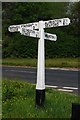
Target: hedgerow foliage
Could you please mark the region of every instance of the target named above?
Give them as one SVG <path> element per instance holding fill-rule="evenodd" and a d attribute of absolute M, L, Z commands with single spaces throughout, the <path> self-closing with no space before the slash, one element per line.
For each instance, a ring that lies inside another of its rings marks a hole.
<path fill-rule="evenodd" d="M 10 57 L 15 58 L 13 57 L 24 58 L 37 58 L 38 44 L 38 40 L 39 39 L 22 36 L 21 37 L 20 33 L 11 33 L 8 31 L 8 27 L 11 25 L 22 24 L 34 22 L 38 22 L 38 18 L 41 16 L 42 16 L 47 20 L 59 18 L 69 17 L 71 19 L 71 23 L 69 26 L 53 28 L 45 29 L 45 31 L 54 34 L 56 34 L 58 38 L 56 42 L 45 40 L 45 53 L 47 58 L 60 57 L 79 57 L 80 55 L 80 53 L 78 52 L 80 48 L 80 45 L 78 40 L 80 35 L 79 36 L 78 26 L 80 26 L 79 22 L 78 13 L 78 7 L 80 4 L 79 2 L 71 6 L 70 7 L 69 3 L 55 2 L 50 3 L 40 2 L 42 3 L 32 2 L 21 3 L 13 2 L 6 2 L 2 4 L 2 29 L 3 47 L 2 52 L 3 58 Z M 74 14 L 73 16 L 73 11 L 75 11 Z M 70 8 L 70 12 L 69 10 Z"/>

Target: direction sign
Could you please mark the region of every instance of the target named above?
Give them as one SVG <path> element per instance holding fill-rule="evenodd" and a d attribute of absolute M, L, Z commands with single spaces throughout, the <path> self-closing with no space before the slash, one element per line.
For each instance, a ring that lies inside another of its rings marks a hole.
<path fill-rule="evenodd" d="M 64 26 L 69 25 L 70 21 L 70 19 L 68 18 L 63 18 L 61 19 L 57 19 L 46 21 L 44 21 L 44 27 L 42 28 L 48 28 L 53 27 Z M 25 24 L 17 25 L 12 25 L 7 29 L 11 32 L 16 32 L 20 31 L 20 28 L 23 27 L 27 28 L 28 29 L 34 30 L 35 29 L 39 29 L 39 22 L 36 22 L 32 23 Z"/>
<path fill-rule="evenodd" d="M 40 38 L 39 33 L 39 31 L 35 30 L 27 29 L 24 27 L 25 28 L 21 28 L 20 33 L 23 35 L 33 37 Z M 55 34 L 45 33 L 44 34 L 44 39 L 51 40 L 52 41 L 56 41 L 57 40 L 57 36 Z"/>
<path fill-rule="evenodd" d="M 20 29 L 20 25 L 12 25 L 8 27 L 8 30 L 11 32 L 18 32 Z"/>
<path fill-rule="evenodd" d="M 61 26 L 65 26 L 70 24 L 70 19 L 68 18 L 63 18 L 61 19 L 57 19 L 46 21 L 44 21 L 44 28 L 56 27 Z"/>
<path fill-rule="evenodd" d="M 23 35 L 33 37 L 39 38 L 39 31 L 35 30 L 27 29 L 24 27 L 22 29 L 21 27 L 20 33 Z"/>
<path fill-rule="evenodd" d="M 44 39 L 51 40 L 52 41 L 56 41 L 57 40 L 57 36 L 55 34 L 45 33 L 44 34 Z"/>
<path fill-rule="evenodd" d="M 20 31 L 20 28 L 23 27 L 27 28 L 28 29 L 39 29 L 38 25 L 39 27 L 38 22 L 34 22 L 34 23 L 23 24 L 19 25 L 12 25 L 7 29 L 11 32 L 16 32 Z"/>

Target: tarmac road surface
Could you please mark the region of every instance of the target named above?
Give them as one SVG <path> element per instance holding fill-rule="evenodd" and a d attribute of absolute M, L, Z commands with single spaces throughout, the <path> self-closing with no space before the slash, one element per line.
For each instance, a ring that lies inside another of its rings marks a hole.
<path fill-rule="evenodd" d="M 46 82 L 45 80 L 46 87 L 51 87 L 59 90 L 71 92 L 78 92 L 78 72 L 79 72 L 78 70 L 74 70 L 60 69 L 47 69 L 45 70 L 45 74 Z M 23 80 L 36 84 L 37 68 L 32 68 L 20 67 L 4 66 L 2 68 L 2 78 L 17 79 Z"/>

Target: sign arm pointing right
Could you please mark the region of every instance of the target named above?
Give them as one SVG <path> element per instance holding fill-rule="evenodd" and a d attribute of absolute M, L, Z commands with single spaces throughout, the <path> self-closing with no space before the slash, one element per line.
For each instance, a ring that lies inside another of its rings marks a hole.
<path fill-rule="evenodd" d="M 66 26 L 70 24 L 70 19 L 68 18 L 63 18 L 61 19 L 56 19 L 52 20 L 44 21 L 44 28 L 59 27 L 60 26 Z"/>

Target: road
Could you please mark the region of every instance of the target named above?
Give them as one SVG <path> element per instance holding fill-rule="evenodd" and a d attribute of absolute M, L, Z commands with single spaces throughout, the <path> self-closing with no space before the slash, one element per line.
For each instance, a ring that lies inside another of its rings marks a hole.
<path fill-rule="evenodd" d="M 72 71 L 74 70 L 70 70 L 56 69 L 46 69 L 45 72 L 46 72 L 45 76 L 46 80 L 46 87 L 49 87 L 58 88 L 58 90 L 62 90 L 71 92 L 79 90 L 78 89 L 78 71 L 76 70 Z M 23 80 L 33 83 L 37 84 L 36 83 L 37 69 L 35 68 L 29 68 L 21 67 L 17 67 L 3 66 L 2 69 L 2 77 L 5 78 L 18 79 Z"/>

